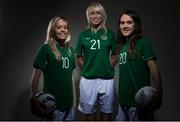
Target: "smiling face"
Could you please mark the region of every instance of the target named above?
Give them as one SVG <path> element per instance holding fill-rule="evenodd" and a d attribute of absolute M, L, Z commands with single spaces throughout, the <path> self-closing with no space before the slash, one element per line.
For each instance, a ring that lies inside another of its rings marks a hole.
<path fill-rule="evenodd" d="M 96 7 L 92 9 L 89 14 L 89 18 L 90 22 L 93 27 L 97 27 L 101 24 L 102 20 L 102 14 L 99 8 Z"/>
<path fill-rule="evenodd" d="M 55 35 L 57 40 L 61 41 L 61 43 L 64 43 L 68 35 L 69 29 L 68 28 L 68 24 L 65 20 L 61 19 L 57 21 L 55 27 Z"/>
<path fill-rule="evenodd" d="M 123 36 L 127 37 L 131 35 L 133 33 L 135 24 L 132 18 L 126 14 L 123 14 L 120 19 L 120 26 L 119 24 L 120 30 Z"/>

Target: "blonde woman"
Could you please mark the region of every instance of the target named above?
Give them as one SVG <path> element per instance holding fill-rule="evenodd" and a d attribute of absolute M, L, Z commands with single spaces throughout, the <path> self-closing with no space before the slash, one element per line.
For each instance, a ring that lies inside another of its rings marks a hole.
<path fill-rule="evenodd" d="M 87 120 L 96 120 L 95 111 L 96 113 L 96 104 L 100 105 L 101 120 L 111 120 L 111 114 L 113 110 L 114 85 L 114 79 L 113 81 L 114 73 L 114 67 L 113 58 L 115 55 L 115 50 L 116 40 L 113 32 L 108 29 L 107 29 L 105 25 L 107 16 L 104 8 L 101 4 L 97 2 L 92 2 L 89 6 L 86 11 L 86 14 L 88 23 L 88 27 L 84 31 L 80 33 L 77 43 L 76 49 L 77 57 L 77 64 L 81 69 L 80 91 L 80 97 L 79 101 L 80 101 L 78 108 L 83 114 L 85 114 Z"/>
<path fill-rule="evenodd" d="M 32 77 L 32 87 L 31 104 L 37 108 L 41 114 L 45 114 L 47 110 L 46 109 L 46 108 L 41 107 L 42 103 L 39 102 L 35 96 L 38 91 L 38 86 L 41 74 L 43 73 L 44 79 L 43 91 L 51 94 L 55 97 L 56 101 L 56 105 L 57 107 L 55 111 L 53 111 L 52 117 L 47 119 L 50 120 L 56 120 L 54 121 L 63 120 L 74 120 L 73 99 L 73 94 L 75 98 L 75 96 L 73 93 L 74 88 L 72 77 L 73 70 L 75 67 L 75 57 L 74 52 L 72 48 L 68 46 L 68 42 L 70 41 L 70 31 L 69 22 L 63 17 L 55 17 L 50 20 L 49 25 L 47 30 L 47 34 L 45 43 L 41 46 L 39 51 L 34 61 L 33 65 L 34 69 Z"/>

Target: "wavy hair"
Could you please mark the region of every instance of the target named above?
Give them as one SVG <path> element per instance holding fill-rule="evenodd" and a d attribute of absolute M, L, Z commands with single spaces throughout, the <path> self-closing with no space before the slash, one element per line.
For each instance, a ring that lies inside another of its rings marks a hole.
<path fill-rule="evenodd" d="M 55 17 L 51 19 L 48 26 L 46 38 L 45 44 L 49 44 L 49 45 L 57 60 L 60 60 L 61 56 L 61 55 L 56 46 L 56 45 L 58 42 L 56 40 L 55 32 L 56 24 L 58 21 L 62 19 L 63 20 L 67 22 L 68 28 L 68 35 L 65 41 L 65 44 L 68 45 L 68 41 L 69 43 L 71 37 L 70 32 L 70 27 L 69 23 L 67 19 L 63 17 Z"/>
<path fill-rule="evenodd" d="M 141 38 L 142 34 L 142 30 L 141 23 L 140 19 L 138 15 L 135 11 L 131 10 L 127 10 L 123 12 L 120 16 L 118 22 L 118 27 L 120 26 L 120 20 L 122 16 L 126 14 L 126 15 L 130 16 L 133 20 L 135 24 L 134 26 L 134 30 L 128 38 L 126 37 L 124 36 L 123 35 L 120 30 L 120 28 L 118 28 L 117 37 L 118 37 L 118 43 L 120 46 L 121 47 L 126 43 L 127 39 L 131 40 L 130 41 L 130 46 L 128 50 L 128 54 L 131 56 L 135 50 L 135 48 L 137 41 Z"/>

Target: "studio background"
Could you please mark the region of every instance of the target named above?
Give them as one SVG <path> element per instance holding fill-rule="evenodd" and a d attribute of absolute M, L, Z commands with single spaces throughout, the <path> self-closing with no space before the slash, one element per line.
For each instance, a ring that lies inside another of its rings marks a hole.
<path fill-rule="evenodd" d="M 57 15 L 64 15 L 70 22 L 72 38 L 70 44 L 74 49 L 79 33 L 87 26 L 86 13 L 85 15 L 86 9 L 92 0 L 59 0 L 39 1 L 31 0 L 27 1 L 13 0 L 1 0 L 0 3 L 0 73 L 0 120 L 38 120 L 30 111 L 30 100 L 29 98 L 31 81 L 30 81 L 33 69 L 33 61 L 41 44 L 44 43 L 48 24 L 51 18 Z M 161 74 L 164 93 L 163 98 L 162 108 L 155 112 L 155 116 L 157 120 L 180 120 L 180 94 L 179 96 L 180 88 L 180 50 L 179 46 L 180 40 L 180 30 L 179 7 L 178 0 L 158 0 L 160 1 L 153 0 L 149 1 L 141 0 L 99 0 L 104 7 L 107 13 L 107 27 L 114 31 L 116 33 L 118 26 L 118 19 L 121 12 L 126 9 L 132 9 L 138 12 L 142 21 L 144 34 L 150 38 L 157 57 L 157 61 Z M 78 88 L 79 72 L 78 67 L 75 71 L 77 88 Z M 118 67 L 116 67 L 115 81 L 118 82 Z M 83 119 L 81 113 L 77 112 L 77 119 L 79 120 Z M 79 94 L 77 90 L 77 95 Z"/>

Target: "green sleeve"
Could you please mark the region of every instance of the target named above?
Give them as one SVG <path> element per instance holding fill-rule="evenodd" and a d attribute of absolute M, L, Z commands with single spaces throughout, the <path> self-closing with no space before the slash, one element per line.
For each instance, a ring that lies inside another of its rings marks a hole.
<path fill-rule="evenodd" d="M 37 68 L 41 69 L 43 71 L 46 65 L 46 63 L 47 61 L 49 48 L 47 44 L 45 45 L 44 43 L 40 48 L 36 57 L 33 64 L 34 67 Z"/>
<path fill-rule="evenodd" d="M 71 52 L 72 52 L 72 56 L 73 68 L 74 70 L 76 68 L 75 59 L 75 50 L 72 48 L 70 48 Z"/>
<path fill-rule="evenodd" d="M 113 54 L 117 53 L 115 52 L 117 44 L 117 40 L 114 33 L 112 31 L 112 50 L 111 48 L 112 54 Z"/>
<path fill-rule="evenodd" d="M 150 40 L 146 39 L 144 39 L 143 49 L 144 59 L 146 61 L 148 61 L 155 58 L 155 56 L 153 48 L 151 43 Z"/>
<path fill-rule="evenodd" d="M 82 55 L 82 44 L 81 33 L 78 38 L 76 46 L 75 51 L 77 55 Z"/>

